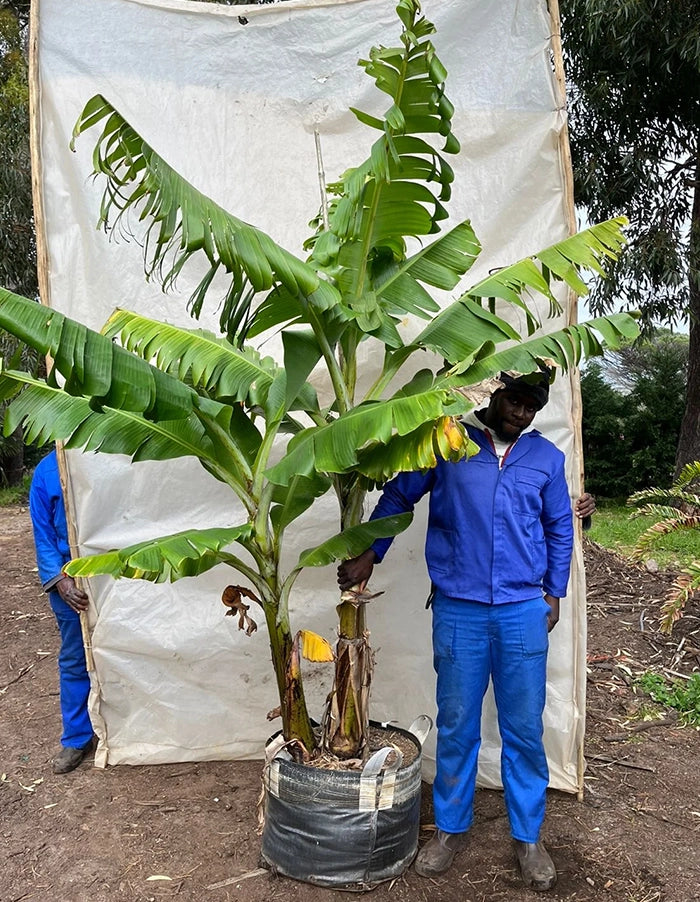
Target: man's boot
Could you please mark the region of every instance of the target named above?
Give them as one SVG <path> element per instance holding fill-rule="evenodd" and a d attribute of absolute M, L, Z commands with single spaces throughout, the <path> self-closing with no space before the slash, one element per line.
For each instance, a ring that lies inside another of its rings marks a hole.
<path fill-rule="evenodd" d="M 553 862 L 542 841 L 535 843 L 530 843 L 514 840 L 514 845 L 520 868 L 523 881 L 528 887 L 536 891 L 548 891 L 555 885 L 557 878 L 556 870 Z"/>
<path fill-rule="evenodd" d="M 432 877 L 445 873 L 451 865 L 457 852 L 463 848 L 465 844 L 466 833 L 448 833 L 438 829 L 435 834 L 420 851 L 416 859 L 414 867 L 416 872 L 421 876 Z"/>
<path fill-rule="evenodd" d="M 68 773 L 76 769 L 83 760 L 96 747 L 96 738 L 94 735 L 89 742 L 84 746 L 79 748 L 67 747 L 62 747 L 60 751 L 53 760 L 52 769 L 55 774 L 63 774 Z"/>

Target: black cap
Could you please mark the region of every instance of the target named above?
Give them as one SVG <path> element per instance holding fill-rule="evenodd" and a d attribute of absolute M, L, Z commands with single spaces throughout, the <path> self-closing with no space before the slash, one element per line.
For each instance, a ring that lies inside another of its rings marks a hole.
<path fill-rule="evenodd" d="M 505 391 L 527 394 L 536 400 L 539 410 L 547 404 L 549 397 L 550 376 L 551 370 L 542 368 L 537 372 L 522 376 L 515 377 L 502 371 L 499 377 Z"/>

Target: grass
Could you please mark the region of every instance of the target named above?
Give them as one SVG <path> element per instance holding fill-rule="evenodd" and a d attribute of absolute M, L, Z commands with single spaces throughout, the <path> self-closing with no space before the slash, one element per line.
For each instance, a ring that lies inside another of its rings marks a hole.
<path fill-rule="evenodd" d="M 654 516 L 643 516 L 631 518 L 634 509 L 626 506 L 623 502 L 607 502 L 599 500 L 597 509 L 588 536 L 593 541 L 624 556 L 629 556 L 640 534 L 657 521 Z M 659 538 L 647 557 L 655 559 L 661 568 L 679 569 L 698 559 L 698 534 L 696 530 L 676 531 L 678 532 Z"/>
<path fill-rule="evenodd" d="M 21 485 L 8 487 L 4 486 L 0 486 L 0 507 L 2 507 L 19 504 L 24 505 L 28 504 L 28 496 L 30 481 L 30 475 L 25 475 Z"/>

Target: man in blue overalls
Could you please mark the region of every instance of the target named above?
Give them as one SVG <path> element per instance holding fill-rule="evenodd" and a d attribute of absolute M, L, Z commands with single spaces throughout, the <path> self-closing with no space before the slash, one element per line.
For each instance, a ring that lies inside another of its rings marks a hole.
<path fill-rule="evenodd" d="M 53 773 L 62 774 L 74 770 L 93 747 L 93 731 L 87 707 L 90 682 L 87 670 L 80 619 L 80 613 L 88 608 L 88 596 L 76 585 L 73 579 L 62 572 L 63 566 L 71 560 L 63 496 L 60 482 L 56 452 L 52 451 L 36 467 L 30 488 L 29 501 L 38 569 L 43 588 L 47 593 L 60 630 L 61 646 L 58 661 L 60 698 L 63 732 L 61 739 L 62 748 L 53 761 Z"/>
<path fill-rule="evenodd" d="M 542 740 L 548 635 L 559 619 L 559 599 L 566 594 L 573 546 L 572 510 L 564 471 L 565 456 L 530 425 L 536 413 L 548 402 L 549 384 L 546 373 L 532 379 L 500 375 L 505 387 L 494 392 L 487 408 L 469 414 L 464 424 L 481 451 L 467 461 L 449 462 L 442 460 L 432 470 L 400 474 L 385 486 L 371 519 L 410 511 L 423 495 L 430 494 L 425 558 L 432 584 L 434 666 L 437 674 L 437 738 L 436 775 L 433 788 L 436 834 L 421 850 L 414 866 L 420 875 L 432 877 L 448 870 L 472 823 L 482 703 L 490 678 L 494 687 L 502 745 L 501 773 L 511 832 L 524 883 L 536 891 L 549 890 L 556 882 L 556 869 L 539 835 L 545 812 L 548 768 Z M 380 539 L 359 556 L 340 565 L 338 582 L 341 590 L 365 583 L 393 540 Z M 577 516 L 584 517 L 595 505 L 582 498 L 577 503 Z"/>

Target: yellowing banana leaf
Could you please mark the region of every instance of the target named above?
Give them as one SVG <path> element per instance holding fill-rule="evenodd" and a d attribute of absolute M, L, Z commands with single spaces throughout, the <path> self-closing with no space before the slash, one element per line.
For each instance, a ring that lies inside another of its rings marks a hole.
<path fill-rule="evenodd" d="M 334 655 L 333 650 L 329 642 L 323 637 L 309 630 L 299 630 L 296 638 L 299 643 L 302 656 L 308 661 L 320 663 L 331 662 L 334 660 Z"/>
<path fill-rule="evenodd" d="M 422 424 L 419 428 L 403 436 L 394 435 L 388 443 L 375 445 L 363 450 L 359 455 L 359 460 L 355 469 L 365 477 L 371 484 L 380 486 L 398 473 L 432 469 L 440 459 L 454 461 L 472 456 L 480 450 L 477 445 L 471 441 L 465 429 L 451 417 L 440 417 L 439 419 Z"/>
<path fill-rule="evenodd" d="M 377 443 L 386 444 L 395 434 L 405 435 L 428 421 L 432 421 L 441 416 L 449 396 L 443 391 L 433 389 L 405 397 L 396 397 L 380 403 L 371 402 L 355 407 L 326 426 L 315 427 L 305 430 L 290 440 L 285 456 L 267 472 L 267 477 L 276 484 L 286 485 L 295 475 L 310 476 L 315 472 L 342 473 L 354 467 L 358 460 L 358 454 L 366 446 Z"/>

